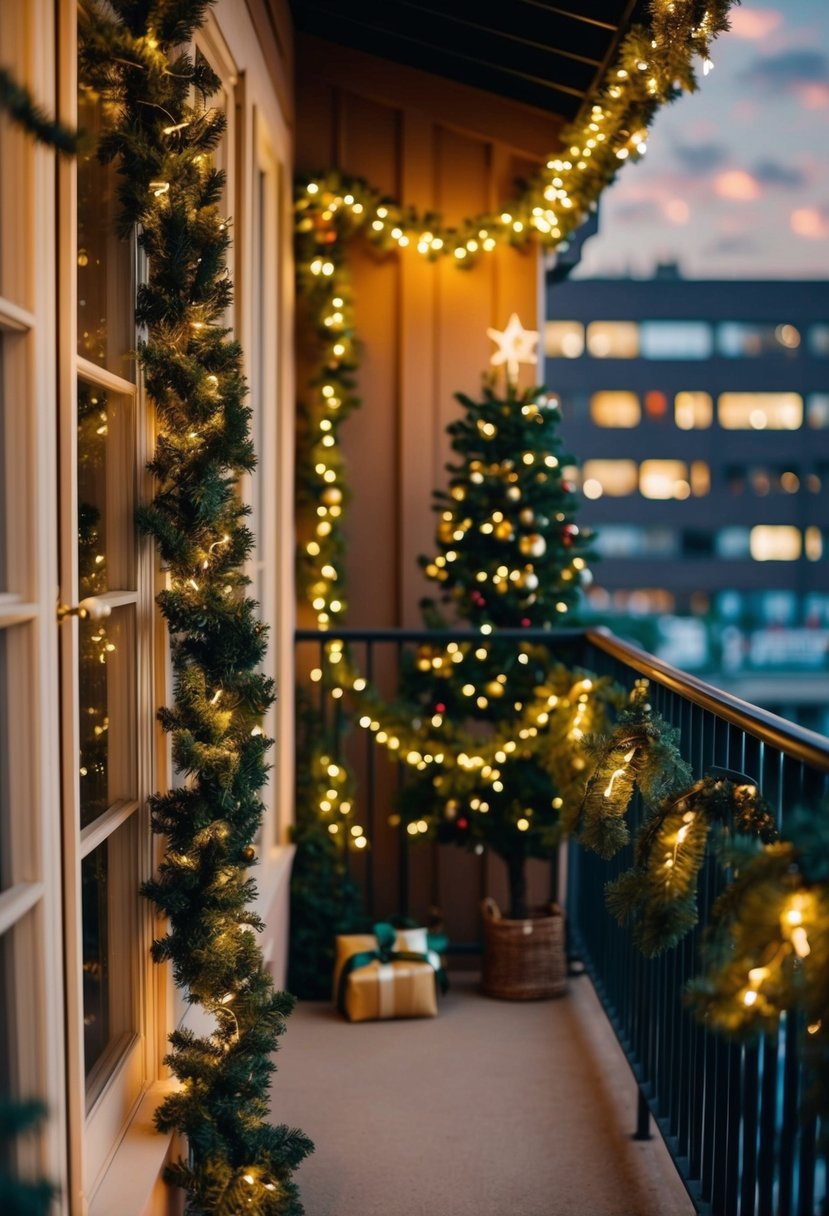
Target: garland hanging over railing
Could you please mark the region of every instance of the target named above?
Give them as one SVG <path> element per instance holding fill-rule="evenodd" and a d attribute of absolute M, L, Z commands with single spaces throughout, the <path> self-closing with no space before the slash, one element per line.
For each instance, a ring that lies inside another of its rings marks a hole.
<path fill-rule="evenodd" d="M 205 18 L 207 0 L 112 0 L 110 5 L 80 10 L 82 75 L 114 104 L 120 118 L 102 138 L 99 154 L 119 166 L 121 221 L 125 232 L 137 226 L 150 277 L 138 290 L 137 319 L 147 332 L 138 356 L 161 427 L 151 468 L 158 486 L 154 501 L 140 512 L 141 527 L 156 540 L 168 583 L 157 599 L 169 627 L 175 684 L 175 703 L 159 714 L 185 785 L 151 799 L 153 828 L 166 842 L 158 876 L 144 888 L 170 926 L 152 948 L 156 961 L 171 960 L 176 981 L 213 1022 L 209 1033 L 175 1030 L 167 1061 L 181 1084 L 155 1114 L 158 1129 L 186 1134 L 189 1153 L 166 1173 L 188 1195 L 188 1211 L 204 1216 L 234 1216 L 241 1211 L 270 1216 L 295 1216 L 302 1211 L 292 1173 L 312 1147 L 302 1132 L 268 1122 L 268 1092 L 274 1052 L 294 999 L 274 989 L 255 936 L 263 924 L 249 907 L 256 888 L 249 874 L 263 810 L 260 798 L 271 744 L 260 724 L 274 697 L 272 681 L 259 670 L 267 639 L 241 570 L 253 543 L 238 492 L 238 478 L 255 467 L 240 350 L 223 322 L 233 293 L 226 266 L 230 221 L 218 211 L 224 178 L 211 159 L 224 129 L 224 117 L 207 100 L 220 84 L 209 66 L 181 52 Z"/>

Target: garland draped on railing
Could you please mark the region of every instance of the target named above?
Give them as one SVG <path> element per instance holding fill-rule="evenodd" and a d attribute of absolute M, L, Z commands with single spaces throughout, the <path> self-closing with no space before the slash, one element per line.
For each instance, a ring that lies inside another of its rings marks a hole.
<path fill-rule="evenodd" d="M 255 937 L 264 924 L 249 908 L 256 887 L 249 874 L 263 811 L 259 793 L 266 779 L 269 740 L 260 724 L 274 697 L 273 682 L 259 670 L 266 646 L 266 628 L 260 623 L 241 568 L 253 545 L 237 480 L 255 466 L 239 345 L 230 339 L 223 319 L 233 294 L 226 266 L 230 221 L 218 211 L 224 176 L 211 162 L 225 119 L 207 100 L 220 83 L 206 63 L 181 52 L 205 18 L 207 0 L 112 0 L 111 5 L 80 10 L 82 76 L 114 105 L 118 118 L 101 139 L 100 156 L 118 163 L 122 229 L 137 227 L 150 275 L 138 291 L 137 320 L 147 333 L 138 353 L 148 393 L 156 407 L 160 430 L 151 467 L 157 486 L 154 500 L 140 511 L 140 525 L 155 539 L 168 579 L 157 600 L 169 626 L 175 684 L 173 705 L 159 713 L 185 784 L 151 799 L 153 829 L 166 841 L 158 876 L 144 886 L 169 928 L 153 945 L 155 961 L 171 960 L 176 981 L 209 1016 L 213 1029 L 201 1035 L 184 1028 L 173 1032 L 167 1061 L 180 1083 L 155 1114 L 159 1130 L 185 1133 L 190 1157 L 169 1167 L 166 1177 L 187 1191 L 189 1211 L 204 1216 L 234 1216 L 241 1211 L 270 1216 L 294 1216 L 302 1211 L 292 1173 L 312 1147 L 302 1132 L 268 1122 L 268 1096 L 273 1054 L 294 999 L 275 990 Z"/>

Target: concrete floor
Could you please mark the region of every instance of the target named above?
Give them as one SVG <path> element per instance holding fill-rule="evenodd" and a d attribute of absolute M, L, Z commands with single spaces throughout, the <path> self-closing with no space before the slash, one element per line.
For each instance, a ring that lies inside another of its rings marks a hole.
<path fill-rule="evenodd" d="M 290 1020 L 277 1061 L 273 1106 L 275 1119 L 302 1128 L 315 1141 L 316 1149 L 297 1174 L 307 1216 L 692 1216 L 694 1210 L 657 1132 L 651 1141 L 633 1141 L 637 1090 L 587 976 L 571 979 L 564 999 L 539 1002 L 499 1002 L 480 996 L 475 975 L 455 973 L 436 1019 L 347 1024 L 326 1004 L 302 1003 Z"/>

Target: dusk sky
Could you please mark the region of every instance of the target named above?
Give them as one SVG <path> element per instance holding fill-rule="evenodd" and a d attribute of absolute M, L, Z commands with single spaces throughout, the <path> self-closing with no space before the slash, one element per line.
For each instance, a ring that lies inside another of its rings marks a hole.
<path fill-rule="evenodd" d="M 732 11 L 732 28 L 713 44 L 714 70 L 700 82 L 699 90 L 664 108 L 651 126 L 647 152 L 640 162 L 625 167 L 601 199 L 599 234 L 586 242 L 575 278 L 627 274 L 648 278 L 656 261 L 678 260 L 683 275 L 695 278 L 829 278 L 829 0 L 780 0 L 776 5 L 748 0 Z"/>

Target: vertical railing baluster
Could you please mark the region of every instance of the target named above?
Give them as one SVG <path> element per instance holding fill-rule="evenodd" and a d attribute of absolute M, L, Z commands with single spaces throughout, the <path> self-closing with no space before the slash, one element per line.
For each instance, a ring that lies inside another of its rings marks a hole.
<path fill-rule="evenodd" d="M 759 1046 L 755 1042 L 746 1046 L 743 1053 L 743 1131 L 740 1185 L 740 1216 L 755 1216 L 756 1204 L 758 1130 L 759 1080 Z"/>

